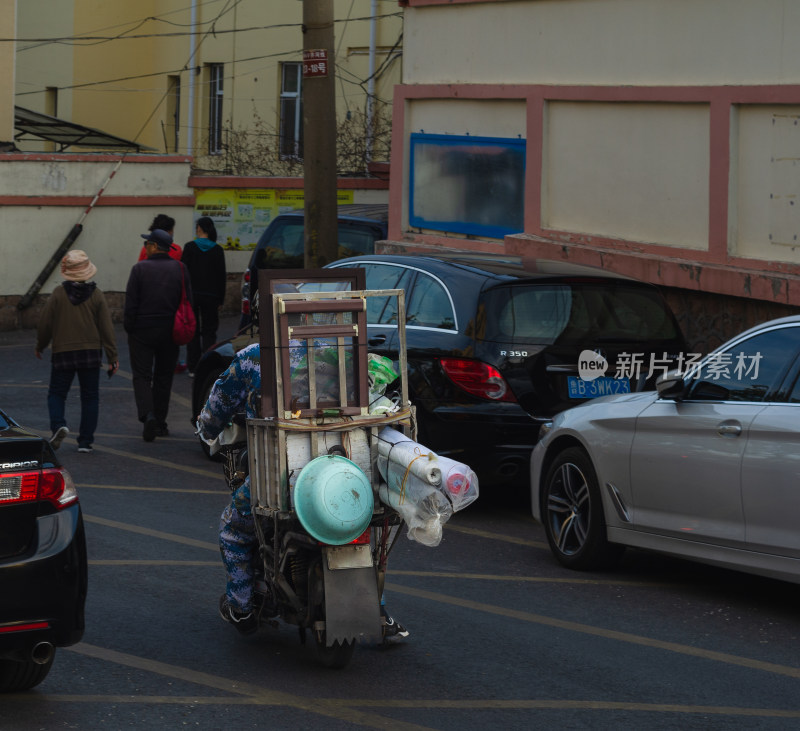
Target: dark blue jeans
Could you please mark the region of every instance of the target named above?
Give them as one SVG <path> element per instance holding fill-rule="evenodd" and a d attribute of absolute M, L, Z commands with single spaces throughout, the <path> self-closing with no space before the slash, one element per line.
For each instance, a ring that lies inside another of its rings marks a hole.
<path fill-rule="evenodd" d="M 51 432 L 55 432 L 59 427 L 66 426 L 65 413 L 66 398 L 75 375 L 77 372 L 80 389 L 81 415 L 78 439 L 78 446 L 91 446 L 98 421 L 99 409 L 99 380 L 100 368 L 74 368 L 58 369 L 51 367 L 50 381 L 47 400 L 49 413 Z"/>

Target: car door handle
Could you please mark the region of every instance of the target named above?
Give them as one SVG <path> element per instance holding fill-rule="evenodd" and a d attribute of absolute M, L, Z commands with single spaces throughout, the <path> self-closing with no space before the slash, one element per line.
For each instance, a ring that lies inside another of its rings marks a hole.
<path fill-rule="evenodd" d="M 386 334 L 379 334 L 368 339 L 368 344 L 374 346 L 384 344 L 386 341 Z"/>
<path fill-rule="evenodd" d="M 742 428 L 740 424 L 736 423 L 723 423 L 718 426 L 718 433 L 722 436 L 738 436 L 742 433 Z"/>

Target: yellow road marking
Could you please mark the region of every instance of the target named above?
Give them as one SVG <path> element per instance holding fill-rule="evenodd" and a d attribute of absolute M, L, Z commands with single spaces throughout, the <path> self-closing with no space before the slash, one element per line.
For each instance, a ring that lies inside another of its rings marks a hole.
<path fill-rule="evenodd" d="M 212 688 L 237 695 L 249 697 L 249 701 L 265 705 L 284 706 L 330 718 L 374 728 L 406 730 L 421 729 L 426 727 L 382 717 L 374 714 L 360 711 L 341 703 L 333 703 L 313 697 L 305 697 L 279 691 L 266 690 L 256 685 L 174 665 L 144 658 L 84 643 L 79 644 L 65 649 L 85 656 L 121 665 Z"/>
<path fill-rule="evenodd" d="M 501 540 L 508 543 L 533 547 L 538 548 L 549 548 L 547 542 L 535 541 L 491 532 L 457 525 L 452 525 L 448 522 L 444 524 L 445 531 L 450 530 L 461 533 L 496 540 Z M 530 520 L 533 524 L 533 519 Z"/>
<path fill-rule="evenodd" d="M 106 484 L 79 483 L 78 488 L 82 490 L 86 488 L 110 490 L 145 491 L 160 492 L 181 493 L 198 494 L 219 495 L 227 498 L 228 492 L 223 483 L 219 490 L 212 490 L 187 489 L 168 487 L 148 487 L 132 485 L 127 486 Z"/>
<path fill-rule="evenodd" d="M 44 389 L 49 387 L 49 384 L 45 382 L 38 382 L 32 383 L 0 382 L 0 387 L 10 387 L 16 389 L 25 388 Z M 171 390 L 170 399 L 170 403 L 177 403 L 191 410 L 192 404 L 191 399 L 183 396 Z M 117 386 L 111 385 L 111 382 L 101 380 L 101 391 L 106 391 L 125 390 L 127 393 L 132 391 L 132 386 Z M 118 370 L 115 375 L 131 381 L 133 375 L 126 371 Z M 1 348 L 10 346 L 0 346 Z"/>
<path fill-rule="evenodd" d="M 516 576 L 508 575 L 474 574 L 447 572 L 435 572 L 398 570 L 390 572 L 392 576 L 410 576 L 424 578 L 444 578 L 468 580 L 479 580 L 505 582 L 538 583 L 578 585 L 623 586 L 646 588 L 662 588 L 666 585 L 655 583 L 626 581 L 558 578 Z M 222 565 L 219 561 L 180 560 L 120 559 L 96 559 L 88 561 L 90 565 L 107 566 L 206 566 L 217 567 Z M 172 540 L 171 534 L 161 534 L 156 537 Z M 200 546 L 206 548 L 210 546 Z"/>
<path fill-rule="evenodd" d="M 219 550 L 218 544 L 189 538 L 144 527 L 132 525 L 98 517 L 83 515 L 86 522 L 123 530 L 151 537 L 194 547 L 217 551 Z"/>
<path fill-rule="evenodd" d="M 127 560 L 98 559 L 88 561 L 90 566 L 186 566 L 201 566 L 222 567 L 221 561 L 164 560 Z"/>
<path fill-rule="evenodd" d="M 392 576 L 407 576 L 423 578 L 443 578 L 486 581 L 577 585 L 622 586 L 645 588 L 663 588 L 668 585 L 652 582 L 641 582 L 606 579 L 582 579 L 538 577 L 488 574 L 474 574 L 451 572 L 436 572 L 398 570 L 390 572 Z M 126 565 L 155 566 L 217 566 L 221 565 L 219 561 L 206 561 L 130 559 L 115 560 L 111 559 L 89 560 L 89 565 L 116 566 Z M 176 540 L 172 534 L 156 532 L 156 537 L 167 540 Z M 210 548 L 212 544 L 204 544 L 198 547 Z M 120 527 L 127 530 L 125 526 L 116 526 L 112 525 L 109 527 Z M 97 522 L 90 519 L 86 519 L 90 522 Z"/>
<path fill-rule="evenodd" d="M 745 667 L 800 679 L 800 668 L 772 663 L 709 650 L 679 643 L 664 641 L 633 634 L 504 607 L 498 606 L 387 582 L 386 587 L 394 592 L 495 615 L 578 633 L 596 636 L 621 642 L 669 651 L 679 654 Z M 217 543 L 205 542 L 155 530 L 90 516 L 83 516 L 89 522 L 129 531 L 190 546 L 218 551 Z M 390 572 L 390 575 L 400 575 L 400 572 Z"/>
<path fill-rule="evenodd" d="M 121 450 L 101 445 L 93 445 L 94 451 L 104 452 L 126 458 L 160 466 L 206 477 L 211 477 L 217 479 L 224 480 L 221 469 L 217 472 L 202 469 L 180 464 L 163 459 L 151 457 L 137 453 Z"/>
<path fill-rule="evenodd" d="M 483 603 L 387 582 L 386 586 L 390 591 L 438 602 L 532 623 L 628 643 L 729 664 L 745 667 L 795 678 L 800 678 L 800 668 L 782 665 L 699 648 L 688 645 L 655 639 L 633 634 L 532 613 Z"/>
<path fill-rule="evenodd" d="M 341 699 L 327 698 L 318 700 L 332 706 L 384 709 L 495 710 L 596 710 L 715 715 L 738 717 L 800 718 L 800 710 L 722 706 L 700 706 L 669 704 L 602 701 L 559 700 L 443 699 L 382 699 Z M 10 701 L 87 703 L 165 705 L 211 705 L 234 706 L 252 705 L 267 706 L 276 704 L 258 697 L 205 696 L 161 696 L 52 694 L 39 692 L 35 694 L 28 693 L 6 694 L 3 699 Z"/>
<path fill-rule="evenodd" d="M 138 441 L 141 440 L 141 431 L 139 424 L 135 434 L 105 433 L 96 431 L 95 436 L 107 439 L 123 439 L 128 440 L 134 438 Z M 168 437 L 159 438 L 159 440 L 163 439 L 167 439 L 171 442 L 176 442 L 197 443 L 199 448 L 199 439 L 195 436 L 178 436 L 172 434 Z"/>
<path fill-rule="evenodd" d="M 181 395 L 171 391 L 170 398 L 170 403 L 178 403 L 191 409 L 191 400 Z M 114 376 L 120 376 L 128 380 L 132 380 L 132 373 L 119 369 Z"/>
<path fill-rule="evenodd" d="M 758 716 L 788 718 L 800 718 L 800 710 L 790 710 L 763 708 L 748 708 L 724 706 L 699 706 L 667 704 L 603 701 L 556 700 L 444 699 L 418 700 L 387 699 L 383 700 L 367 699 L 324 699 L 329 702 L 368 708 L 446 709 L 499 710 L 553 709 L 560 710 L 612 710 L 642 712 L 660 712 L 746 716 Z"/>
<path fill-rule="evenodd" d="M 615 586 L 623 586 L 649 588 L 667 588 L 680 585 L 672 585 L 661 582 L 649 582 L 609 579 L 587 579 L 546 577 L 464 573 L 452 572 L 439 572 L 392 570 L 391 576 L 413 576 L 427 578 L 444 578 L 511 582 L 580 585 Z"/>

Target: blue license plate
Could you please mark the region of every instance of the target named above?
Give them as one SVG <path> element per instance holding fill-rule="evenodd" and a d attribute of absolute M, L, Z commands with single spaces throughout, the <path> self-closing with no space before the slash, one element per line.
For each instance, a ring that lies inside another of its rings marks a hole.
<path fill-rule="evenodd" d="M 570 376 L 567 378 L 568 384 L 568 392 L 569 398 L 584 399 L 616 394 L 630 393 L 630 383 L 628 378 L 599 377 L 589 382 L 578 377 Z"/>

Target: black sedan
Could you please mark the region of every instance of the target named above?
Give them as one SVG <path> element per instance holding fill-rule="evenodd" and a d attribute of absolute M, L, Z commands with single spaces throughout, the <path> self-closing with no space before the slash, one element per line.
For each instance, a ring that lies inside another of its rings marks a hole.
<path fill-rule="evenodd" d="M 406 331 L 410 397 L 417 410 L 420 442 L 436 452 L 470 464 L 484 485 L 527 480 L 530 455 L 541 425 L 562 410 L 595 396 L 639 390 L 652 385 L 657 375 L 685 350 L 683 337 L 673 314 L 657 287 L 598 269 L 553 261 L 453 253 L 433 256 L 366 255 L 337 261 L 328 267 L 364 267 L 368 289 L 404 289 L 406 294 Z M 397 360 L 399 342 L 393 298 L 371 302 L 367 314 L 369 351 Z M 214 381 L 248 337 L 241 336 L 207 353 L 198 370 L 194 402 L 195 414 L 201 408 Z M 634 358 L 646 366 L 634 373 L 627 367 Z M 583 360 L 596 371 L 583 378 Z M 652 364 L 659 364 L 658 372 L 648 373 Z"/>
<path fill-rule="evenodd" d="M 75 486 L 67 470 L 60 466 L 48 441 L 19 425 L 0 410 L 0 598 L 0 692 L 22 691 L 34 687 L 45 678 L 53 663 L 56 647 L 71 645 L 81 640 L 84 628 L 84 606 L 87 589 L 87 559 L 83 521 Z"/>

